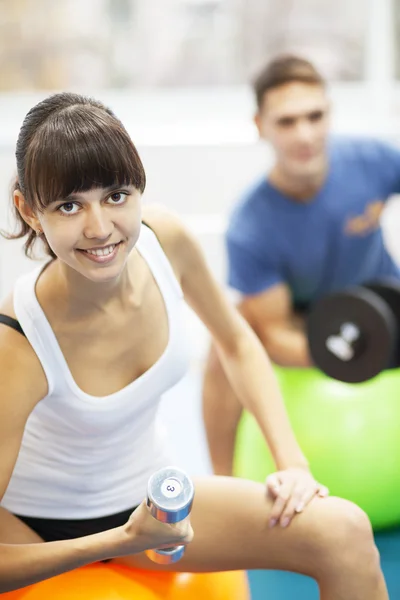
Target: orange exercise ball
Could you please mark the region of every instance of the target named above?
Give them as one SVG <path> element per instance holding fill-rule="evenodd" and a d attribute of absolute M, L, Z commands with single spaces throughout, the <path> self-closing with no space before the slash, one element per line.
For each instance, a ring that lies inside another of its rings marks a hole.
<path fill-rule="evenodd" d="M 115 565 L 94 564 L 63 574 L 16 591 L 3 594 L 1 600 L 133 600 L 212 600 L 249 600 L 250 596 L 246 573 L 241 571 L 210 573 L 172 573 L 141 570 Z"/>

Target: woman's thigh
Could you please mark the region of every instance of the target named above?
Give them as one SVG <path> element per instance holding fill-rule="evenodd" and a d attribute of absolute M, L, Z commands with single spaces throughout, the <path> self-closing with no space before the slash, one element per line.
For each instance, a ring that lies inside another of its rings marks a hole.
<path fill-rule="evenodd" d="M 342 544 L 346 537 L 351 537 L 352 529 L 366 531 L 368 540 L 368 521 L 356 506 L 338 498 L 315 498 L 302 513 L 298 514 L 286 529 L 277 525 L 271 529 L 268 524 L 272 501 L 267 495 L 265 485 L 236 478 L 220 477 L 211 477 L 196 482 L 196 494 L 191 515 L 195 538 L 187 548 L 181 561 L 169 567 L 155 565 L 143 554 L 116 559 L 125 564 L 154 569 L 188 571 L 209 571 L 251 569 L 275 569 L 295 571 L 308 574 L 312 572 L 321 555 L 336 537 Z"/>
<path fill-rule="evenodd" d="M 252 569 L 281 569 L 315 575 L 315 567 L 317 563 L 324 569 L 324 564 L 338 559 L 338 552 L 334 555 L 328 550 L 333 546 L 346 552 L 360 554 L 372 539 L 368 522 L 362 511 L 352 504 L 337 498 L 315 498 L 301 514 L 296 515 L 289 527 L 284 529 L 277 525 L 270 530 L 268 524 L 272 501 L 267 495 L 264 485 L 236 478 L 214 476 L 196 481 L 196 493 L 191 516 L 194 532 L 194 541 L 187 547 L 183 559 L 169 567 L 156 565 L 143 553 L 113 560 L 129 565 L 144 568 L 179 571 L 205 572 L 210 571 Z M 0 543 L 22 544 L 43 542 L 42 538 L 18 518 L 0 507 Z M 342 563 L 344 557 L 339 556 Z"/>

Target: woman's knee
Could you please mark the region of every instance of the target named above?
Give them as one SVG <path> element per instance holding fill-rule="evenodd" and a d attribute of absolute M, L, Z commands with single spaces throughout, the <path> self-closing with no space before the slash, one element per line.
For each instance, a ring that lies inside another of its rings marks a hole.
<path fill-rule="evenodd" d="M 319 500 L 319 516 L 318 521 L 315 525 L 317 530 L 316 535 L 317 542 L 314 549 L 318 558 L 317 562 L 322 564 L 323 569 L 337 567 L 341 569 L 346 568 L 354 569 L 357 564 L 363 569 L 375 570 L 379 568 L 379 554 L 375 544 L 371 525 L 368 516 L 360 507 L 348 501 L 338 498 L 327 498 Z"/>

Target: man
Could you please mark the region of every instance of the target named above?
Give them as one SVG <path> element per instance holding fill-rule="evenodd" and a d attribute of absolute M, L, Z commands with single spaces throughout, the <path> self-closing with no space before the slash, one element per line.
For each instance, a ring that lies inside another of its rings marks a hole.
<path fill-rule="evenodd" d="M 301 312 L 323 295 L 348 286 L 388 276 L 400 278 L 400 271 L 385 247 L 380 222 L 381 212 L 389 195 L 400 192 L 400 151 L 382 142 L 369 139 L 335 138 L 329 136 L 329 101 L 324 80 L 311 63 L 295 56 L 282 56 L 267 65 L 255 81 L 254 87 L 257 103 L 255 122 L 261 138 L 271 144 L 275 154 L 275 162 L 267 177 L 263 176 L 243 197 L 231 215 L 226 237 L 228 260 L 229 284 L 239 295 L 239 309 L 261 340 L 272 361 L 283 366 L 306 367 L 311 365 L 307 340 L 302 327 Z M 242 410 L 230 387 L 213 348 L 208 359 L 204 385 L 204 417 L 213 465 L 217 474 L 231 474 L 236 430 Z"/>

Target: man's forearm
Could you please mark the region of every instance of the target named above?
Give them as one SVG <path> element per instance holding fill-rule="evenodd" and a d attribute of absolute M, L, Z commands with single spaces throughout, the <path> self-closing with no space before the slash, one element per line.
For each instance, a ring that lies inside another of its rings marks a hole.
<path fill-rule="evenodd" d="M 214 474 L 228 476 L 233 474 L 233 459 L 236 440 L 237 429 L 243 410 L 243 406 L 236 396 L 213 347 L 212 346 L 208 359 L 204 375 L 203 388 L 203 417 Z"/>
<path fill-rule="evenodd" d="M 235 352 L 231 353 L 220 352 L 221 362 L 234 391 L 246 410 L 253 414 L 259 425 L 269 446 L 278 469 L 284 469 L 293 466 L 307 466 L 307 461 L 298 444 L 291 426 L 271 363 L 265 351 L 260 342 L 253 332 L 250 330 L 244 333 L 237 345 Z"/>
<path fill-rule="evenodd" d="M 260 334 L 260 338 L 272 362 L 280 366 L 291 367 L 298 367 L 304 368 L 312 366 L 312 361 L 309 352 L 307 337 L 303 331 L 291 328 L 289 324 L 269 328 L 267 331 Z"/>

